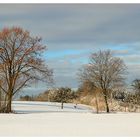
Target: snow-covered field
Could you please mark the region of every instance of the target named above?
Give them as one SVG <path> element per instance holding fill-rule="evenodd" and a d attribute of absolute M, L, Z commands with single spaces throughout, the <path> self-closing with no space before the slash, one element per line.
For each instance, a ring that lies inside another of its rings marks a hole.
<path fill-rule="evenodd" d="M 17 114 L 0 114 L 0 136 L 56 136 L 140 136 L 140 113 L 116 113 L 104 114 L 106 113 L 99 114 L 95 114 L 93 110 L 87 106 L 82 105 L 78 105 L 76 109 L 74 108 L 74 104 L 64 104 L 64 109 L 62 110 L 60 109 L 60 105 L 59 103 L 39 102 L 28 102 L 16 101 L 14 102 L 13 103 L 13 107 Z"/>

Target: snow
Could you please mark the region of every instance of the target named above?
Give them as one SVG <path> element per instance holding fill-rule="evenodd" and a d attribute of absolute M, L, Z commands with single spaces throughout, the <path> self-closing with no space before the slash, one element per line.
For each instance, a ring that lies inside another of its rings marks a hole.
<path fill-rule="evenodd" d="M 20 101 L 14 101 L 12 107 L 13 105 L 13 108 L 16 112 L 21 113 L 41 113 L 56 112 L 77 112 L 75 113 L 82 112 L 92 112 L 93 110 L 90 106 L 82 105 L 83 104 L 78 104 L 76 108 L 74 108 L 75 104 L 67 103 L 68 104 L 64 103 L 64 107 L 65 108 L 61 109 L 61 103 L 53 102 L 36 102 Z"/>
<path fill-rule="evenodd" d="M 104 113 L 100 114 L 93 113 L 93 110 L 88 106 L 80 105 L 79 104 L 75 110 L 74 105 L 75 104 L 64 104 L 64 110 L 60 109 L 60 104 L 58 103 L 40 102 L 30 102 L 14 101 L 13 103 L 13 107 L 17 114 L 0 114 L 0 136 L 56 136 L 140 136 L 140 113 L 112 113 L 108 114 Z"/>

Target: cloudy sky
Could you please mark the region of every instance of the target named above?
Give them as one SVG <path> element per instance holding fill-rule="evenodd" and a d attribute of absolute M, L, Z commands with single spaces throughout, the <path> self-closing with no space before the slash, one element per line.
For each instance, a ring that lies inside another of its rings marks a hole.
<path fill-rule="evenodd" d="M 54 71 L 55 87 L 68 86 L 74 88 L 78 88 L 78 82 L 76 74 L 79 68 L 84 64 L 88 63 L 88 58 L 91 52 L 95 52 L 101 49 L 109 49 L 113 50 L 115 54 L 123 59 L 127 66 L 129 71 L 127 82 L 129 83 L 136 78 L 140 78 L 140 4 L 7 4 L 0 4 L 0 30 L 4 27 L 19 26 L 30 31 L 34 35 L 41 36 L 43 39 L 43 43 L 47 45 L 48 49 L 45 53 L 44 57 L 45 57 L 47 63 Z M 29 88 L 27 92 L 39 92 L 45 90 L 46 86 L 42 84 L 35 85 Z"/>

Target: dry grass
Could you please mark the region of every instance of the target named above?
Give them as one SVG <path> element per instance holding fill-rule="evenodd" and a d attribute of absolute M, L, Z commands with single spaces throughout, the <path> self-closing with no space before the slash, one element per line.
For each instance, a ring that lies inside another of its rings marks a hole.
<path fill-rule="evenodd" d="M 109 107 L 111 112 L 140 112 L 140 106 L 130 104 L 122 102 L 123 101 L 118 101 L 113 99 L 109 99 L 108 101 L 109 103 Z M 80 99 L 79 98 L 77 102 L 83 104 L 89 105 L 96 109 L 96 98 L 92 95 L 88 95 L 84 96 L 81 96 Z M 101 96 L 99 96 L 97 97 L 98 103 L 99 112 L 104 111 L 105 111 L 105 105 L 104 98 Z"/>

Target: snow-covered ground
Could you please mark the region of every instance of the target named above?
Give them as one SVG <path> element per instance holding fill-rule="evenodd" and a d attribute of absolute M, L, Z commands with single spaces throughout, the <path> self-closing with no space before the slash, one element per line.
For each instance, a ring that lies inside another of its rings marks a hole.
<path fill-rule="evenodd" d="M 42 113 L 57 112 L 76 112 L 74 113 L 83 112 L 93 112 L 93 108 L 92 110 L 91 107 L 84 105 L 77 105 L 69 103 L 65 104 L 67 103 L 64 103 L 64 107 L 65 108 L 61 109 L 61 103 L 53 102 L 36 102 L 20 101 L 14 101 L 12 106 L 13 106 L 14 111 L 18 113 Z M 75 105 L 76 107 L 76 108 L 74 107 Z"/>
<path fill-rule="evenodd" d="M 0 136 L 140 136 L 140 113 L 116 113 L 104 114 L 106 113 L 99 114 L 95 114 L 92 109 L 87 106 L 82 105 L 78 105 L 76 109 L 74 108 L 74 104 L 64 104 L 64 109 L 62 110 L 60 109 L 60 105 L 59 103 L 29 102 L 22 102 L 17 101 L 13 102 L 13 107 L 17 114 L 0 114 Z"/>

